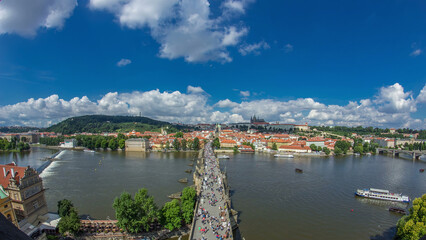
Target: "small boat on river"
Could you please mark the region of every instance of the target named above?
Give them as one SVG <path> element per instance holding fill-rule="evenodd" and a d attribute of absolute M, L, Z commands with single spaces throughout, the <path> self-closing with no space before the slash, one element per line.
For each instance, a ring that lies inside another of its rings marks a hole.
<path fill-rule="evenodd" d="M 231 158 L 227 155 L 220 155 L 216 158 L 221 159 L 229 159 Z"/>
<path fill-rule="evenodd" d="M 303 173 L 303 170 L 298 168 L 297 169 L 296 167 L 295 172 L 299 173 Z"/>
<path fill-rule="evenodd" d="M 95 153 L 95 151 L 93 150 L 87 149 L 82 150 L 85 152 L 91 153 Z"/>
<path fill-rule="evenodd" d="M 274 157 L 281 158 L 294 158 L 294 155 L 290 154 L 275 154 Z"/>
<path fill-rule="evenodd" d="M 355 193 L 356 196 L 381 200 L 409 203 L 410 201 L 409 197 L 401 194 L 396 193 L 392 193 L 388 190 L 387 190 L 371 188 L 369 189 L 364 189 L 362 190 L 358 189 Z"/>
<path fill-rule="evenodd" d="M 424 169 L 419 169 L 419 172 L 423 173 L 424 171 Z"/>
<path fill-rule="evenodd" d="M 394 212 L 396 213 L 405 215 L 406 213 L 406 211 L 404 209 L 396 207 L 390 207 L 389 210 L 390 212 Z"/>
<path fill-rule="evenodd" d="M 188 169 L 184 171 L 187 173 L 191 173 L 192 171 L 192 169 Z"/>

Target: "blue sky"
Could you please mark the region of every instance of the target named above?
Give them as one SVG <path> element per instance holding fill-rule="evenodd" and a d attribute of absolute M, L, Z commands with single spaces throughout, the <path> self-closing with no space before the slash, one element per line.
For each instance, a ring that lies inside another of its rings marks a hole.
<path fill-rule="evenodd" d="M 181 0 L 40 0 L 30 3 L 24 0 L 1 0 L 0 8 L 0 125 L 27 125 L 46 126 L 68 117 L 85 114 L 142 114 L 149 117 L 176 122 L 231 122 L 248 120 L 252 114 L 260 115 L 269 121 L 334 125 L 426 128 L 426 58 L 426 3 L 422 1 L 389 1 L 385 4 L 371 1 L 319 1 Z"/>

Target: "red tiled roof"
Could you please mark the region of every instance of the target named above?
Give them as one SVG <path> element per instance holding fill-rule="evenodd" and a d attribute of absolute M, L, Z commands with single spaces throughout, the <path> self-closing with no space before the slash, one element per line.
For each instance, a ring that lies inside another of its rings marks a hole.
<path fill-rule="evenodd" d="M 12 177 L 12 168 L 15 176 L 14 178 L 17 182 L 18 185 L 19 183 L 19 181 L 23 176 L 24 178 L 26 167 L 19 167 L 14 164 L 15 163 L 9 163 L 11 164 L 1 165 L 0 166 L 0 183 L 5 189 L 9 185 L 9 181 Z M 6 173 L 6 177 L 5 175 Z"/>

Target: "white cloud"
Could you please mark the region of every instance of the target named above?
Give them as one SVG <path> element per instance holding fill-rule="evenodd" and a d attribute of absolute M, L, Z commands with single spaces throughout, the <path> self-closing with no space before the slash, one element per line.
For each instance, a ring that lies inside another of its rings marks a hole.
<path fill-rule="evenodd" d="M 412 96 L 411 92 L 405 93 L 403 87 L 399 83 L 395 83 L 394 85 L 386 87 L 381 87 L 379 94 L 374 101 L 380 105 L 379 110 L 387 113 L 410 112 L 416 112 L 416 104 Z"/>
<path fill-rule="evenodd" d="M 201 93 L 205 93 L 205 92 L 201 87 L 197 87 L 189 86 L 187 88 L 187 92 L 190 93 L 194 93 L 196 94 L 199 93 L 197 94 Z"/>
<path fill-rule="evenodd" d="M 270 48 L 269 44 L 264 41 L 261 41 L 261 42 L 253 44 L 242 44 L 244 45 L 240 46 L 239 51 L 241 55 L 245 56 L 249 54 L 253 54 L 258 55 L 260 54 L 260 50 L 265 50 Z"/>
<path fill-rule="evenodd" d="M 16 34 L 27 37 L 31 37 L 34 36 L 39 28 L 55 28 L 60 29 L 63 27 L 65 20 L 71 16 L 75 7 L 77 6 L 77 0 L 38 0 L 34 1 L 20 0 L 5 0 L 0 3 L 0 34 Z"/>
<path fill-rule="evenodd" d="M 231 14 L 236 12 L 241 13 L 245 13 L 245 10 L 248 4 L 252 2 L 254 2 L 254 0 L 227 0 L 222 3 L 224 8 L 231 12 Z"/>
<path fill-rule="evenodd" d="M 425 85 L 421 91 L 420 92 L 416 99 L 416 102 L 421 103 L 426 103 L 426 83 Z"/>
<path fill-rule="evenodd" d="M 117 62 L 117 66 L 120 67 L 122 67 L 128 65 L 132 63 L 132 61 L 128 59 L 121 59 L 121 60 Z"/>
<path fill-rule="evenodd" d="M 232 100 L 226 99 L 224 100 L 220 100 L 217 104 L 216 102 L 216 106 L 217 106 L 221 108 L 226 108 L 235 107 L 239 105 L 240 104 L 230 101 Z"/>
<path fill-rule="evenodd" d="M 139 115 L 140 112 L 145 116 L 160 120 L 172 122 L 197 123 L 204 122 L 216 123 L 243 122 L 255 115 L 271 122 L 279 121 L 286 123 L 303 123 L 307 122 L 311 125 L 326 125 L 392 127 L 426 128 L 426 119 L 414 119 L 409 115 L 417 110 L 416 104 L 424 103 L 426 98 L 426 85 L 414 101 L 411 93 L 405 93 L 400 83 L 380 88 L 378 95 L 371 99 L 363 99 L 358 102 L 352 100 L 346 105 L 327 105 L 310 98 L 302 98 L 286 101 L 270 99 L 236 102 L 227 99 L 219 101 L 213 105 L 208 104 L 209 96 L 201 87 L 188 86 L 186 94 L 178 91 L 170 92 L 155 90 L 143 92 L 138 91 L 127 93 L 111 92 L 94 101 L 85 96 L 73 98 L 67 101 L 57 95 L 36 99 L 31 98 L 27 101 L 5 106 L 0 106 L 0 124 L 5 125 L 23 125 L 46 126 L 69 117 L 91 114 L 122 115 Z"/>
<path fill-rule="evenodd" d="M 418 49 L 414 50 L 414 51 L 410 53 L 410 57 L 411 56 L 415 57 L 420 55 L 421 53 L 422 55 L 422 50 L 421 49 Z"/>
<path fill-rule="evenodd" d="M 225 63 L 232 61 L 227 48 L 238 44 L 241 38 L 248 33 L 248 29 L 244 27 L 239 27 L 233 26 L 223 19 L 221 15 L 214 17 L 210 9 L 210 4 L 208 0 L 98 0 L 90 0 L 90 8 L 94 10 L 104 10 L 113 13 L 121 26 L 127 27 L 133 29 L 137 29 L 148 27 L 153 38 L 160 43 L 159 57 L 172 59 L 183 58 L 188 62 L 199 62 L 216 61 Z"/>
<path fill-rule="evenodd" d="M 286 44 L 284 48 L 285 52 L 288 53 L 293 51 L 294 47 L 294 46 L 290 44 Z"/>
<path fill-rule="evenodd" d="M 222 45 L 225 46 L 233 46 L 237 44 L 240 40 L 240 38 L 248 33 L 248 29 L 246 28 L 242 28 L 242 29 L 238 31 L 236 27 L 232 26 L 230 28 L 226 28 L 225 34 L 222 40 Z"/>
<path fill-rule="evenodd" d="M 240 91 L 240 95 L 245 98 L 249 97 L 250 95 L 250 91 Z"/>

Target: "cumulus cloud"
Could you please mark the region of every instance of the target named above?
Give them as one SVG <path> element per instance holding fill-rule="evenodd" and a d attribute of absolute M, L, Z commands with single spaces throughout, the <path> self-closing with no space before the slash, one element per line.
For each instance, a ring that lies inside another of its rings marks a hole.
<path fill-rule="evenodd" d="M 410 53 L 410 57 L 411 56 L 415 57 L 420 55 L 421 53 L 422 55 L 422 50 L 420 49 L 416 49 Z"/>
<path fill-rule="evenodd" d="M 412 96 L 412 92 L 404 92 L 404 88 L 398 83 L 393 84 L 395 85 L 381 88 L 379 94 L 375 99 L 375 103 L 379 104 L 379 110 L 387 113 L 410 112 L 414 112 L 417 110 L 415 101 Z"/>
<path fill-rule="evenodd" d="M 216 61 L 224 63 L 233 61 L 227 48 L 238 44 L 243 36 L 248 33 L 248 29 L 244 27 L 239 27 L 231 25 L 223 16 L 225 11 L 224 9 L 222 15 L 214 16 L 211 10 L 210 4 L 208 0 L 128 0 L 124 1 L 120 0 L 90 0 L 89 7 L 94 10 L 102 10 L 110 12 L 114 14 L 120 25 L 133 29 L 149 28 L 151 34 L 154 39 L 160 43 L 159 56 L 163 58 L 172 59 L 183 58 L 188 62 L 199 62 Z M 230 6 L 235 6 L 239 5 L 242 9 L 246 4 L 246 1 L 231 1 Z"/>
<path fill-rule="evenodd" d="M 128 59 L 121 59 L 121 60 L 117 62 L 117 66 L 120 67 L 122 67 L 128 65 L 132 63 L 132 61 Z"/>
<path fill-rule="evenodd" d="M 190 93 L 196 93 L 194 94 L 201 93 L 205 93 L 205 92 L 201 87 L 197 87 L 189 86 L 187 88 L 187 92 Z"/>
<path fill-rule="evenodd" d="M 0 34 L 16 34 L 27 37 L 31 37 L 34 36 L 39 28 L 55 28 L 60 29 L 63 27 L 65 20 L 71 16 L 75 7 L 77 6 L 77 0 L 39 0 L 35 1 L 19 0 L 3 0 L 0 4 Z"/>
<path fill-rule="evenodd" d="M 222 3 L 222 7 L 226 10 L 228 14 L 243 13 L 241 14 L 245 13 L 247 6 L 251 3 L 255 1 L 253 0 L 226 0 Z"/>
<path fill-rule="evenodd" d="M 224 99 L 226 100 L 221 100 L 217 103 L 216 104 L 218 107 L 222 108 L 226 108 L 235 107 L 239 105 L 239 104 L 228 99 Z"/>
<path fill-rule="evenodd" d="M 426 128 L 426 120 L 413 118 L 410 114 L 416 111 L 416 104 L 426 103 L 426 85 L 414 100 L 411 92 L 405 92 L 400 84 L 382 87 L 377 95 L 369 99 L 363 99 L 359 101 L 351 101 L 345 105 L 327 105 L 310 98 L 302 98 L 285 101 L 269 99 L 235 102 L 228 99 L 221 100 L 211 106 L 208 102 L 210 96 L 200 87 L 188 86 L 186 94 L 176 91 L 171 92 L 156 90 L 141 92 L 137 91 L 127 93 L 109 92 L 97 100 L 90 100 L 87 96 L 73 98 L 69 100 L 62 99 L 57 95 L 36 99 L 31 98 L 24 102 L 4 106 L 0 106 L 0 124 L 5 125 L 22 125 L 47 126 L 69 117 L 91 114 L 120 115 L 139 115 L 140 112 L 145 116 L 160 120 L 172 122 L 197 123 L 226 123 L 243 122 L 255 115 L 271 122 L 279 121 L 283 123 L 292 123 L 299 124 L 307 122 L 311 125 L 329 125 L 391 127 Z"/>
<path fill-rule="evenodd" d="M 270 48 L 269 44 L 264 41 L 261 41 L 261 42 L 253 44 L 243 44 L 239 49 L 240 54 L 244 56 L 251 54 L 259 55 L 260 54 L 260 50 L 265 50 Z"/>
<path fill-rule="evenodd" d="M 426 83 L 425 85 L 421 91 L 420 92 L 416 99 L 416 102 L 421 103 L 426 103 Z"/>

